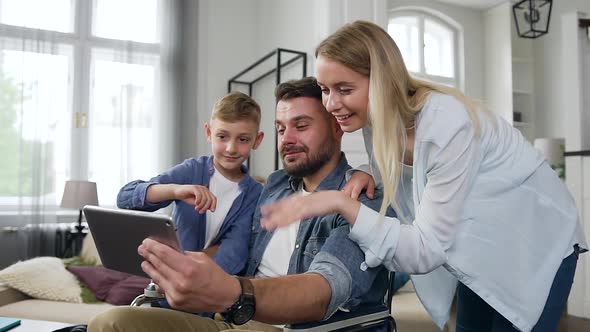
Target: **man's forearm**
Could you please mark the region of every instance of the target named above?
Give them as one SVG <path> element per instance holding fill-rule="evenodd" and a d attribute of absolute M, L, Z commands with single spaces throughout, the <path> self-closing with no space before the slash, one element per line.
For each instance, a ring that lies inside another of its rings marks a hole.
<path fill-rule="evenodd" d="M 285 276 L 277 278 L 271 278 L 251 279 L 255 289 L 256 305 L 256 314 L 254 319 L 266 323 L 277 324 L 292 323 L 310 321 L 319 321 L 324 317 L 331 298 L 331 288 L 328 282 L 323 276 L 314 273 Z"/>
<path fill-rule="evenodd" d="M 147 202 L 152 203 L 159 203 L 163 201 L 171 200 L 175 199 L 174 192 L 174 185 L 170 184 L 154 184 L 149 186 L 147 190 L 146 197 Z"/>

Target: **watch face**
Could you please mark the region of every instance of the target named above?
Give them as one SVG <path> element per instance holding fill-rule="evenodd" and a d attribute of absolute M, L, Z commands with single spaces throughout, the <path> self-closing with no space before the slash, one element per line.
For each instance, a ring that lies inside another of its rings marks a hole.
<path fill-rule="evenodd" d="M 240 325 L 244 324 L 250 320 L 254 316 L 255 310 L 255 306 L 251 304 L 243 304 L 234 312 L 233 319 L 234 324 Z"/>

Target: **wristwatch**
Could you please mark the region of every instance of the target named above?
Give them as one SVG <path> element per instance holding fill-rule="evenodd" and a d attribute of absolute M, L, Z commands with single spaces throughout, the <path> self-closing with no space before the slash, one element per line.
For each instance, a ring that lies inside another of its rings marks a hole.
<path fill-rule="evenodd" d="M 254 288 L 250 279 L 236 276 L 240 283 L 241 289 L 241 295 L 235 303 L 222 314 L 226 322 L 238 325 L 244 324 L 253 318 L 256 310 L 256 306 L 254 292 Z"/>

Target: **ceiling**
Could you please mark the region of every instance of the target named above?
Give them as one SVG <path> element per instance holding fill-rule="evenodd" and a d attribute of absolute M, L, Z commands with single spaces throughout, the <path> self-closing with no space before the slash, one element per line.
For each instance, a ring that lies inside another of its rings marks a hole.
<path fill-rule="evenodd" d="M 458 6 L 479 9 L 487 9 L 495 6 L 503 2 L 507 2 L 510 0 L 437 0 L 437 1 L 446 3 Z"/>

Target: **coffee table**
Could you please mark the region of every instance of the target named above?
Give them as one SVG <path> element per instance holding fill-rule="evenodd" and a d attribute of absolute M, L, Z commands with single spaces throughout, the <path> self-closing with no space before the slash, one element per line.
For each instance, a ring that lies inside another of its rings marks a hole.
<path fill-rule="evenodd" d="M 14 328 L 9 330 L 9 332 L 32 332 L 36 331 L 41 332 L 50 332 L 62 328 L 69 326 L 75 325 L 76 324 L 49 321 L 35 320 L 25 319 L 21 319 L 21 324 Z"/>

